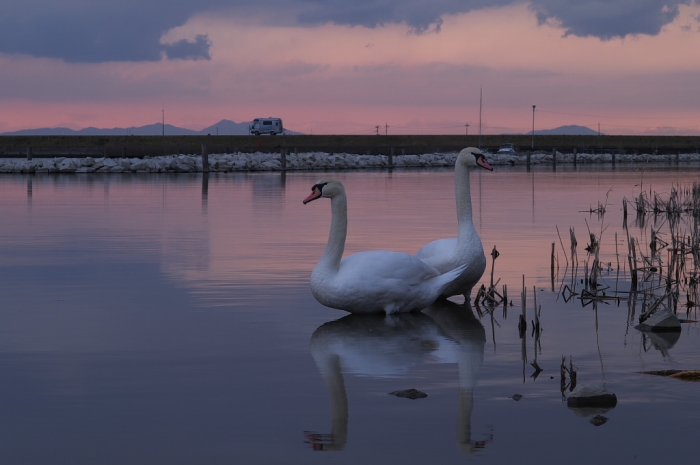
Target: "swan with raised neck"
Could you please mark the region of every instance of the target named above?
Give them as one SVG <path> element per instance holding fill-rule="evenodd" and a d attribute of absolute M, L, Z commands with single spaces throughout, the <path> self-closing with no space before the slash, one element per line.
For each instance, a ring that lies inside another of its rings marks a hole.
<path fill-rule="evenodd" d="M 481 240 L 473 224 L 470 185 L 470 172 L 472 168 L 479 167 L 491 171 L 493 170 L 482 152 L 474 147 L 469 147 L 462 150 L 455 161 L 455 193 L 458 224 L 458 234 L 456 238 L 446 238 L 433 241 L 423 246 L 415 255 L 426 263 L 442 273 L 460 266 L 466 266 L 465 271 L 442 292 L 441 297 L 449 297 L 455 295 L 464 295 L 465 299 L 469 300 L 472 287 L 479 281 L 485 270 L 486 260 Z"/>
<path fill-rule="evenodd" d="M 311 291 L 315 298 L 324 305 L 354 313 L 388 313 L 407 312 L 421 310 L 434 302 L 451 282 L 461 275 L 466 267 L 460 266 L 442 273 L 415 256 L 405 253 L 383 250 L 368 251 L 356 253 L 343 258 L 347 229 L 347 198 L 343 184 L 339 181 L 332 179 L 324 179 L 312 186 L 312 193 L 302 202 L 306 204 L 322 197 L 330 199 L 332 216 L 329 238 L 323 254 L 317 263 L 311 275 Z"/>

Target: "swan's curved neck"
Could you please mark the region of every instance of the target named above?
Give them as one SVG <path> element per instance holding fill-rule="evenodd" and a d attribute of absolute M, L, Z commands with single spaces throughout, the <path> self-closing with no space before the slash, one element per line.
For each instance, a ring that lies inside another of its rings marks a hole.
<path fill-rule="evenodd" d="M 470 171 L 469 167 L 459 164 L 455 167 L 455 192 L 456 198 L 457 216 L 459 224 L 467 223 L 472 224 L 472 211 L 470 187 Z"/>
<path fill-rule="evenodd" d="M 318 263 L 336 269 L 338 268 L 343 255 L 347 232 L 347 197 L 344 192 L 331 198 L 331 205 L 332 217 L 328 243 L 322 256 Z"/>

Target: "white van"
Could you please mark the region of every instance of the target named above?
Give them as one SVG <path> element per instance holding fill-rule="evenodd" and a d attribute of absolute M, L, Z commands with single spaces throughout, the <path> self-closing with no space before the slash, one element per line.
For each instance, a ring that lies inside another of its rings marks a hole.
<path fill-rule="evenodd" d="M 271 118 L 255 118 L 249 126 L 249 134 L 252 135 L 268 134 L 271 135 L 282 134 L 284 130 L 283 127 L 282 120 L 279 118 Z"/>

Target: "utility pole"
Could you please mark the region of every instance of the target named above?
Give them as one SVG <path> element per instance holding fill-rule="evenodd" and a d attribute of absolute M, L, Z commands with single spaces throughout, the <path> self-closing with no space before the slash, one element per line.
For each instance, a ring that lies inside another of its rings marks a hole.
<path fill-rule="evenodd" d="M 471 126 L 467 123 L 466 125 L 465 123 L 466 131 L 465 135 L 468 135 L 468 127 Z"/>
<path fill-rule="evenodd" d="M 379 127 L 381 126 L 377 125 L 376 128 L 376 135 L 379 135 Z"/>
<path fill-rule="evenodd" d="M 164 107 L 162 110 L 162 131 L 163 149 L 163 154 L 165 157 L 166 153 L 166 145 L 164 137 Z"/>
<path fill-rule="evenodd" d="M 535 112 L 536 105 L 532 105 L 533 114 L 532 125 L 532 147 L 534 150 L 534 138 Z"/>
<path fill-rule="evenodd" d="M 480 96 L 479 117 L 479 133 L 478 144 L 478 148 L 481 149 L 481 144 L 482 124 L 482 88 L 480 85 Z"/>
<path fill-rule="evenodd" d="M 388 135 L 388 123 L 385 123 L 385 136 Z"/>

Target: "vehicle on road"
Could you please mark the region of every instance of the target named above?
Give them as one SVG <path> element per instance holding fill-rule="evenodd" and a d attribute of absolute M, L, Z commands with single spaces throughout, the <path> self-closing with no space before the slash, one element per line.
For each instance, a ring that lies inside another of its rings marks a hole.
<path fill-rule="evenodd" d="M 499 154 L 515 154 L 517 153 L 514 147 L 514 144 L 510 143 L 505 143 L 507 144 L 502 144 L 497 152 Z"/>
<path fill-rule="evenodd" d="M 274 118 L 271 117 L 267 118 L 255 118 L 249 126 L 249 135 L 256 135 L 266 134 L 270 135 L 283 134 L 284 130 L 281 118 Z"/>

